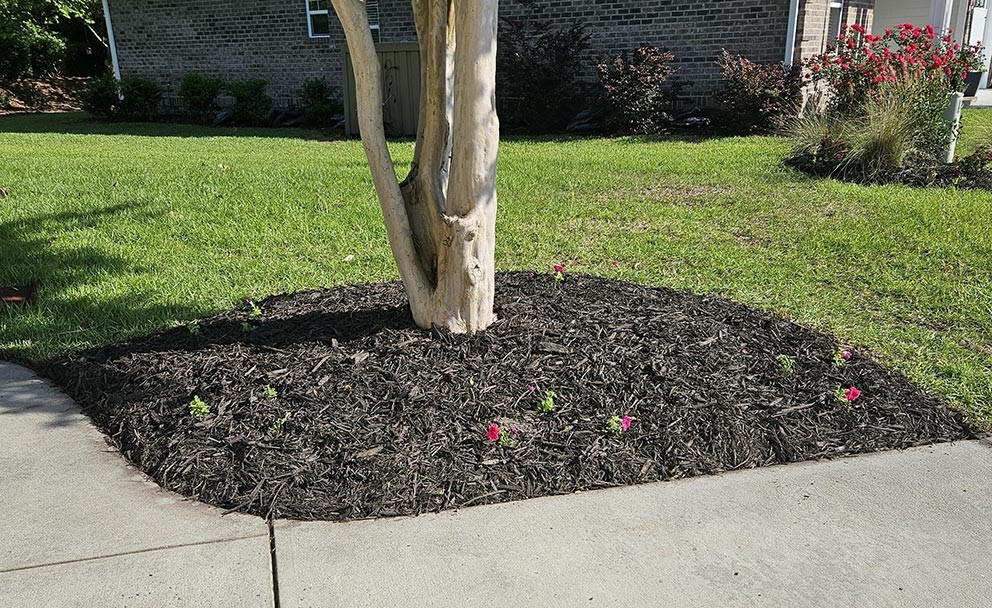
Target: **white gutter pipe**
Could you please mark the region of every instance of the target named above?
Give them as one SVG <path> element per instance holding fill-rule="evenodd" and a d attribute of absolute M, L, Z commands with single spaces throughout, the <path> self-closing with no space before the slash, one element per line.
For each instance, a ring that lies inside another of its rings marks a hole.
<path fill-rule="evenodd" d="M 798 23 L 798 17 L 800 0 L 790 0 L 790 7 L 787 34 L 785 56 L 784 62 L 786 66 L 790 66 L 794 65 L 795 55 L 796 38 Z"/>
<path fill-rule="evenodd" d="M 109 4 L 109 0 L 102 0 L 104 14 L 108 39 L 108 43 L 111 56 L 114 76 L 117 81 L 120 81 L 121 76 L 117 51 L 112 23 Z"/>

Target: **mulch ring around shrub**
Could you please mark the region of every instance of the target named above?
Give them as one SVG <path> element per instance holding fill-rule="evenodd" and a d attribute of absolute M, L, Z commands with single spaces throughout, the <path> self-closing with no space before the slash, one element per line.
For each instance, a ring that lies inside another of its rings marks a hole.
<path fill-rule="evenodd" d="M 831 338 L 770 314 L 721 299 L 593 277 L 502 273 L 497 276 L 497 324 L 473 337 L 415 328 L 399 283 L 351 286 L 278 296 L 156 335 L 77 354 L 45 364 L 43 371 L 76 400 L 127 458 L 168 489 L 223 508 L 274 517 L 339 520 L 404 515 L 897 448 L 972 437 L 962 418 L 903 377 L 854 351 L 849 361 L 838 364 L 841 346 Z M 555 409 L 538 411 L 550 391 Z M 853 402 L 843 396 L 853 386 L 862 392 Z"/>
<path fill-rule="evenodd" d="M 862 170 L 855 168 L 845 168 L 842 163 L 814 157 L 813 155 L 802 155 L 786 159 L 785 163 L 791 167 L 813 176 L 831 178 L 864 185 L 898 184 L 916 187 L 946 187 L 953 186 L 960 189 L 980 189 L 992 191 L 992 170 L 976 173 L 965 172 L 956 164 L 945 164 L 910 167 L 867 174 Z"/>

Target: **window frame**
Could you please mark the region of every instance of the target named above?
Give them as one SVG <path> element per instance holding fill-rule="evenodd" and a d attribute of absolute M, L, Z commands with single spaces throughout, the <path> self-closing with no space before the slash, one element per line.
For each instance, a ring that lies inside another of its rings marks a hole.
<path fill-rule="evenodd" d="M 329 29 L 330 13 L 328 4 L 328 9 L 318 9 L 314 10 L 310 8 L 311 0 L 304 0 L 305 6 L 309 38 L 316 39 L 330 38 L 331 35 Z M 315 16 L 323 15 L 327 16 L 328 22 L 328 32 L 325 34 L 315 34 L 313 28 L 313 17 Z"/>

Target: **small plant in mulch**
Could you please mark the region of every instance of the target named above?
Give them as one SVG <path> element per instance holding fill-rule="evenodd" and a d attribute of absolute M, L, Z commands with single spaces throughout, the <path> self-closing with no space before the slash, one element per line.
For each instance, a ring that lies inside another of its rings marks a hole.
<path fill-rule="evenodd" d="M 486 429 L 486 437 L 490 443 L 495 443 L 501 446 L 514 447 L 518 445 L 520 432 L 517 428 L 512 426 L 507 429 L 503 428 L 499 424 L 493 423 Z"/>
<path fill-rule="evenodd" d="M 264 396 L 268 399 L 274 399 L 278 398 L 278 393 L 276 389 L 270 385 L 266 385 L 264 392 Z"/>
<path fill-rule="evenodd" d="M 191 416 L 199 418 L 209 415 L 211 411 L 211 407 L 202 398 L 197 395 L 195 395 L 189 404 L 189 412 Z"/>
<path fill-rule="evenodd" d="M 555 392 L 549 390 L 545 392 L 544 396 L 540 400 L 537 406 L 537 410 L 542 413 L 550 413 L 556 408 L 555 399 L 557 396 Z"/>
<path fill-rule="evenodd" d="M 287 411 L 279 418 L 273 422 L 269 428 L 270 435 L 276 436 L 281 435 L 285 426 L 292 418 L 292 413 Z"/>
<path fill-rule="evenodd" d="M 241 328 L 244 333 L 249 333 L 255 329 L 256 327 L 253 325 L 246 322 L 242 322 L 241 324 Z"/>
<path fill-rule="evenodd" d="M 562 264 L 555 264 L 553 267 L 554 277 L 556 282 L 562 282 L 565 278 L 565 266 Z"/>
<path fill-rule="evenodd" d="M 607 419 L 604 430 L 609 434 L 618 435 L 628 431 L 634 419 L 627 415 L 621 416 L 615 414 Z"/>
<path fill-rule="evenodd" d="M 838 368 L 842 367 L 853 358 L 853 352 L 851 348 L 847 347 L 842 347 L 837 350 L 834 355 L 834 365 Z"/>
<path fill-rule="evenodd" d="M 245 304 L 249 309 L 250 316 L 254 317 L 261 316 L 262 312 L 261 308 L 258 306 L 252 298 L 246 298 L 243 300 Z"/>
<path fill-rule="evenodd" d="M 784 374 L 789 375 L 793 375 L 795 372 L 795 358 L 789 356 L 784 354 L 779 354 L 776 358 Z"/>
<path fill-rule="evenodd" d="M 853 385 L 848 388 L 838 388 L 835 394 L 837 400 L 842 403 L 852 403 L 862 395 L 862 391 L 861 391 Z"/>

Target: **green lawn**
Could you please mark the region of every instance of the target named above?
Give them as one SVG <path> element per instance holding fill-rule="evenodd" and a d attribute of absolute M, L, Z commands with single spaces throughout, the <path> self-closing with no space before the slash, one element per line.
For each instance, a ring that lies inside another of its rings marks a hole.
<path fill-rule="evenodd" d="M 806 177 L 781 165 L 789 145 L 783 139 L 754 137 L 686 141 L 614 140 L 505 141 L 501 152 L 498 268 L 549 270 L 552 263 L 564 261 L 570 270 L 719 295 L 778 312 L 855 344 L 944 396 L 987 428 L 992 426 L 992 193 L 898 187 L 865 187 Z M 343 283 L 389 280 L 396 276 L 361 147 L 354 141 L 325 141 L 292 131 L 237 131 L 173 125 L 99 125 L 81 115 L 0 117 L 0 185 L 11 194 L 0 202 L 0 285 L 44 278 L 46 286 L 38 307 L 0 310 L 0 352 L 8 357 L 36 359 L 151 331 L 237 305 L 241 298 Z M 992 111 L 968 111 L 962 153 L 992 139 Z M 391 146 L 402 172 L 411 157 L 411 143 L 399 141 Z"/>

